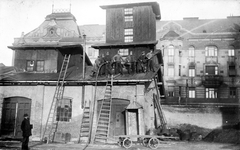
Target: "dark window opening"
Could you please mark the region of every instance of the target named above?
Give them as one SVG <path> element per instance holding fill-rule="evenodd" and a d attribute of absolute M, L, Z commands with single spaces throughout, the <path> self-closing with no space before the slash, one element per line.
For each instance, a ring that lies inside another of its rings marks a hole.
<path fill-rule="evenodd" d="M 229 98 L 236 98 L 236 88 L 234 87 L 230 87 L 229 92 Z"/>
<path fill-rule="evenodd" d="M 56 121 L 59 121 L 70 122 L 72 117 L 72 100 L 68 98 L 64 98 L 60 100 L 59 99 L 59 104 L 57 108 L 57 112 Z"/>

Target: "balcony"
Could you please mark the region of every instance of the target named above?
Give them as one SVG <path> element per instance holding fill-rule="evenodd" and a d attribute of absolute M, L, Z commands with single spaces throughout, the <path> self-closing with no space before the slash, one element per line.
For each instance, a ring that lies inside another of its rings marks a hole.
<path fill-rule="evenodd" d="M 202 81 L 203 85 L 207 88 L 218 88 L 223 82 L 223 77 L 218 75 L 206 75 L 202 77 Z"/>

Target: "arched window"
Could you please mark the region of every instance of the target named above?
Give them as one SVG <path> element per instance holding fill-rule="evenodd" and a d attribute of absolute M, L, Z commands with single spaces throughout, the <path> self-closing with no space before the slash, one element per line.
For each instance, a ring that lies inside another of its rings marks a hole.
<path fill-rule="evenodd" d="M 207 46 L 205 49 L 205 56 L 215 56 L 216 58 L 217 54 L 217 47 L 215 46 Z"/>
<path fill-rule="evenodd" d="M 190 46 L 189 49 L 189 57 L 194 57 L 195 55 L 195 48 L 192 46 Z"/>

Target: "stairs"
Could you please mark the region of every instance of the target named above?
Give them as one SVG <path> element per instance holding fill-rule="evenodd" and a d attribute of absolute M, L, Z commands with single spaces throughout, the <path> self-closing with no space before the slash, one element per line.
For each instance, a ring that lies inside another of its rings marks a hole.
<path fill-rule="evenodd" d="M 96 132 L 94 139 L 95 144 L 96 143 L 98 142 L 102 143 L 106 143 L 108 138 L 109 129 L 110 123 L 111 112 L 112 98 L 112 91 L 113 79 L 113 75 L 110 82 L 109 80 L 106 85 L 106 88 L 104 98 L 102 101 L 98 118 Z"/>
<path fill-rule="evenodd" d="M 65 55 L 63 61 L 61 69 L 59 75 L 58 80 L 55 91 L 53 99 L 51 104 L 49 113 L 47 119 L 45 127 L 43 133 L 42 140 L 47 140 L 47 143 L 49 143 L 49 141 L 53 142 L 54 140 L 55 134 L 57 130 L 58 125 L 58 121 L 56 119 L 56 112 L 59 100 L 60 100 L 63 98 L 64 88 L 64 82 L 66 75 L 70 58 L 71 55 Z"/>
<path fill-rule="evenodd" d="M 89 138 L 90 130 L 90 107 L 86 107 L 85 105 L 83 112 L 82 120 L 80 130 L 79 141 L 77 142 L 81 143 L 82 140 L 87 140 Z"/>

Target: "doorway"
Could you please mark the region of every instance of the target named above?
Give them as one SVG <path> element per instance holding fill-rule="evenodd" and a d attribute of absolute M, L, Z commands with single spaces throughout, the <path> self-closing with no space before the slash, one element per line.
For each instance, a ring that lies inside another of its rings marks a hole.
<path fill-rule="evenodd" d="M 109 130 L 109 137 L 112 137 L 120 135 L 126 135 L 126 121 L 125 110 L 128 105 L 129 105 L 130 101 L 125 99 L 121 99 L 113 98 L 112 101 L 111 114 Z M 97 114 L 99 114 L 100 110 L 100 105 L 101 107 L 102 100 L 98 100 L 98 105 Z"/>
<path fill-rule="evenodd" d="M 5 98 L 3 102 L 2 112 L 1 129 L 1 135 L 2 137 L 17 138 L 22 138 L 21 123 L 24 117 L 23 116 L 26 112 L 30 118 L 31 106 L 31 99 L 30 99 L 23 97 L 8 97 L 10 98 Z"/>

